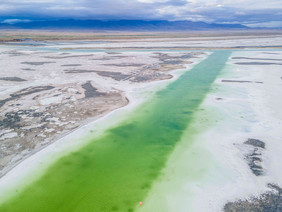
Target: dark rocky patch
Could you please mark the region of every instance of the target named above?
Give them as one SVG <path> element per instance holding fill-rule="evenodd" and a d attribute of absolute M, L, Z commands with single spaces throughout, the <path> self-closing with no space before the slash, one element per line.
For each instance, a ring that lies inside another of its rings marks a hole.
<path fill-rule="evenodd" d="M 35 71 L 35 69 L 27 68 L 22 68 L 22 70 L 27 71 Z"/>
<path fill-rule="evenodd" d="M 115 72 L 99 71 L 95 71 L 96 74 L 100 75 L 100 76 L 113 78 L 115 80 L 119 81 L 127 79 L 131 76 L 129 75 L 123 74 L 120 72 Z"/>
<path fill-rule="evenodd" d="M 19 111 L 15 112 L 10 112 L 6 113 L 4 118 L 1 120 L 0 121 L 0 128 L 19 128 L 22 126 L 18 123 L 22 120 L 21 119 Z"/>
<path fill-rule="evenodd" d="M 181 60 L 168 60 L 166 61 L 165 61 L 161 64 L 180 64 L 184 62 Z"/>
<path fill-rule="evenodd" d="M 81 64 L 65 64 L 60 66 L 64 67 L 75 66 L 81 66 Z"/>
<path fill-rule="evenodd" d="M 56 62 L 51 62 L 47 61 L 49 62 L 23 62 L 20 64 L 24 64 L 37 66 L 47 64 L 54 63 Z"/>
<path fill-rule="evenodd" d="M 94 56 L 91 54 L 87 54 L 89 55 L 75 55 L 61 56 L 46 56 L 43 58 L 52 59 L 59 59 L 74 58 L 81 57 L 85 57 Z"/>
<path fill-rule="evenodd" d="M 234 64 L 241 65 L 282 65 L 282 63 L 275 63 L 261 62 L 239 62 Z"/>
<path fill-rule="evenodd" d="M 105 52 L 108 54 L 114 55 L 119 54 L 123 54 L 119 52 Z"/>
<path fill-rule="evenodd" d="M 242 57 L 232 57 L 232 59 L 243 59 L 258 60 L 263 60 L 278 61 L 282 61 L 281 59 L 277 59 L 265 58 L 256 58 Z"/>
<path fill-rule="evenodd" d="M 35 87 L 29 87 L 21 90 L 12 94 L 9 95 L 12 97 L 19 98 L 23 96 L 28 95 L 39 92 L 53 89 L 55 87 L 51 86 L 37 86 Z"/>
<path fill-rule="evenodd" d="M 249 153 L 245 155 L 245 157 L 252 172 L 257 176 L 261 176 L 265 173 L 261 164 L 262 160 L 261 156 L 262 156 L 263 149 L 265 149 L 265 144 L 263 141 L 256 139 L 249 139 L 245 142 L 244 143 L 245 145 L 249 145 L 253 147 L 253 148 Z"/>
<path fill-rule="evenodd" d="M 229 82 L 242 83 L 258 83 L 262 84 L 263 82 L 256 81 L 252 81 L 240 80 L 222 80 L 222 82 Z"/>
<path fill-rule="evenodd" d="M 109 66 L 124 67 L 138 67 L 143 66 L 146 64 L 142 64 L 128 63 L 120 63 L 116 64 L 102 64 L 105 66 Z"/>
<path fill-rule="evenodd" d="M 31 115 L 34 117 L 40 117 L 44 115 L 44 113 L 42 112 L 36 112 Z"/>
<path fill-rule="evenodd" d="M 18 82 L 27 81 L 27 80 L 17 77 L 0 77 L 0 80 L 9 81 L 17 81 Z"/>
<path fill-rule="evenodd" d="M 15 98 L 11 98 L 11 97 L 6 99 L 0 100 L 0 107 L 2 107 L 5 103 L 14 99 Z"/>
<path fill-rule="evenodd" d="M 179 56 L 176 58 L 182 59 L 186 59 L 195 58 L 195 56 L 190 54 L 185 54 L 181 56 Z"/>
<path fill-rule="evenodd" d="M 47 90 L 50 90 L 54 88 L 53 86 L 38 86 L 34 87 L 31 87 L 23 89 L 12 94 L 10 94 L 10 97 L 2 100 L 0 100 L 0 107 L 2 107 L 5 103 L 21 97 L 24 96 L 35 93 Z"/>
<path fill-rule="evenodd" d="M 164 80 L 167 79 L 171 79 L 173 76 L 169 74 L 151 73 L 153 74 L 140 75 L 134 76 L 130 78 L 130 81 L 135 82 L 141 82 L 150 81 L 156 79 Z"/>
<path fill-rule="evenodd" d="M 19 52 L 12 52 L 14 53 L 10 53 L 9 56 L 13 57 L 26 55 L 26 54 Z"/>
<path fill-rule="evenodd" d="M 82 85 L 82 88 L 85 89 L 84 95 L 85 93 L 85 98 L 89 98 L 101 96 L 105 94 L 105 93 L 100 92 L 94 87 L 92 85 L 90 81 L 89 81 Z"/>
<path fill-rule="evenodd" d="M 3 128 L 3 129 L 7 128 L 11 128 L 15 130 L 21 130 L 19 129 L 23 126 L 19 123 L 22 121 L 22 117 L 21 116 L 25 115 L 29 117 L 40 117 L 44 115 L 44 113 L 40 112 L 35 112 L 35 110 L 31 109 L 27 110 L 19 110 L 15 112 L 8 112 L 3 116 L 5 117 L 0 117 L 0 129 Z"/>
<path fill-rule="evenodd" d="M 162 53 L 153 53 L 157 55 L 155 58 L 157 58 L 162 61 L 165 62 L 169 60 L 178 60 L 182 63 L 183 61 L 179 59 L 187 59 L 194 58 L 194 56 L 189 53 L 181 55 L 182 56 L 169 56 L 168 54 Z"/>
<path fill-rule="evenodd" d="M 147 75 L 142 75 L 144 76 L 137 76 L 132 79 L 132 81 L 137 82 L 141 82 L 148 81 L 152 78 L 151 77 Z"/>
<path fill-rule="evenodd" d="M 89 70 L 64 70 L 65 73 L 70 73 L 68 74 L 75 73 L 94 73 L 97 71 Z"/>
<path fill-rule="evenodd" d="M 93 58 L 89 60 L 102 60 L 100 61 L 107 60 L 111 60 L 123 58 L 127 58 L 129 56 L 125 56 L 119 55 L 121 56 L 107 56 L 100 58 Z"/>
<path fill-rule="evenodd" d="M 16 50 L 10 50 L 12 51 L 7 51 L 0 53 L 2 54 L 6 55 L 4 54 L 11 56 L 11 57 L 16 56 L 28 55 L 25 53 L 23 53 Z"/>
<path fill-rule="evenodd" d="M 224 207 L 224 212 L 281 212 L 282 210 L 282 188 L 274 184 L 268 184 L 268 187 L 272 190 L 269 192 L 267 192 L 263 194 L 259 197 L 258 198 L 254 198 L 254 197 L 249 200 L 239 200 L 235 202 L 231 202 L 227 203 Z"/>
<path fill-rule="evenodd" d="M 255 147 L 259 147 L 264 149 L 265 147 L 265 143 L 263 141 L 256 139 L 249 139 L 245 142 L 243 143 L 246 144 L 251 145 Z"/>

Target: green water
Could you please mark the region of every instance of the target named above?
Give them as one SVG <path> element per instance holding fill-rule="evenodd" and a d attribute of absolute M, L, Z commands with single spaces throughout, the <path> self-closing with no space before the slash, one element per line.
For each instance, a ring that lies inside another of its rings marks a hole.
<path fill-rule="evenodd" d="M 177 80 L 155 95 L 153 99 L 140 107 L 127 120 L 118 126 L 108 130 L 103 136 L 92 141 L 84 147 L 60 159 L 50 167 L 42 177 L 30 185 L 17 195 L 4 203 L 0 207 L 0 212 L 69 212 L 73 211 L 80 212 L 118 211 L 129 212 L 138 206 L 139 201 L 143 201 L 152 185 L 164 166 L 170 154 L 193 118 L 194 113 L 208 92 L 211 85 L 229 57 L 231 51 L 216 51 L 206 59 L 195 66 L 192 70 L 185 73 Z"/>

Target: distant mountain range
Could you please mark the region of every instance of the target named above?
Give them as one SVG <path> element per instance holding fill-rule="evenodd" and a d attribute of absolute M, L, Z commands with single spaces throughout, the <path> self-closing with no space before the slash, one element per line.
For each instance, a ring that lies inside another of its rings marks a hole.
<path fill-rule="evenodd" d="M 237 24 L 211 24 L 203 22 L 181 21 L 175 21 L 157 20 L 153 21 L 137 20 L 114 20 L 110 21 L 94 20 L 74 20 L 70 19 L 68 20 L 49 20 L 39 21 L 21 22 L 10 24 L 12 23 L 0 23 L 0 29 L 50 29 L 73 30 L 77 29 L 94 30 L 113 30 L 128 31 L 126 30 L 135 31 L 177 31 L 200 30 L 212 30 L 216 29 L 220 30 L 229 29 L 244 29 L 249 28 L 243 25 Z"/>

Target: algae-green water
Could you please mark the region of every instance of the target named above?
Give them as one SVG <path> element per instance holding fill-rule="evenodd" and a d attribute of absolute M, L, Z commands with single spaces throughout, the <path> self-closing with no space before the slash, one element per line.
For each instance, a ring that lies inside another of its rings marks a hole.
<path fill-rule="evenodd" d="M 82 148 L 59 159 L 46 170 L 45 174 L 37 180 L 29 185 L 22 191 L 5 202 L 0 207 L 0 212 L 83 212 L 118 211 L 127 212 L 134 211 L 140 201 L 144 200 L 154 181 L 159 175 L 173 149 L 193 119 L 193 115 L 208 92 L 212 83 L 225 64 L 230 54 L 230 51 L 216 51 L 184 74 L 178 79 L 159 92 L 149 101 L 140 106 L 127 120 L 115 127 L 107 130 L 101 137 L 94 139 Z"/>

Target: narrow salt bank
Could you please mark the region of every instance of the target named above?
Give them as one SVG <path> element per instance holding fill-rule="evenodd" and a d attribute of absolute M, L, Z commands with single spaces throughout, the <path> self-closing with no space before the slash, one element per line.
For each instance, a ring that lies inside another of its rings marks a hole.
<path fill-rule="evenodd" d="M 23 208 L 29 211 L 126 211 L 133 211 L 146 196 L 150 190 L 153 182 L 157 179 L 165 165 L 169 156 L 189 125 L 193 120 L 193 115 L 209 91 L 210 87 L 225 64 L 231 51 L 216 51 L 206 59 L 184 74 L 177 80 L 159 92 L 148 102 L 139 107 L 136 112 L 120 125 L 106 131 L 103 136 L 94 140 L 84 147 L 60 159 L 53 164 L 40 179 L 30 185 L 0 206 L 0 211 L 22 211 Z"/>

